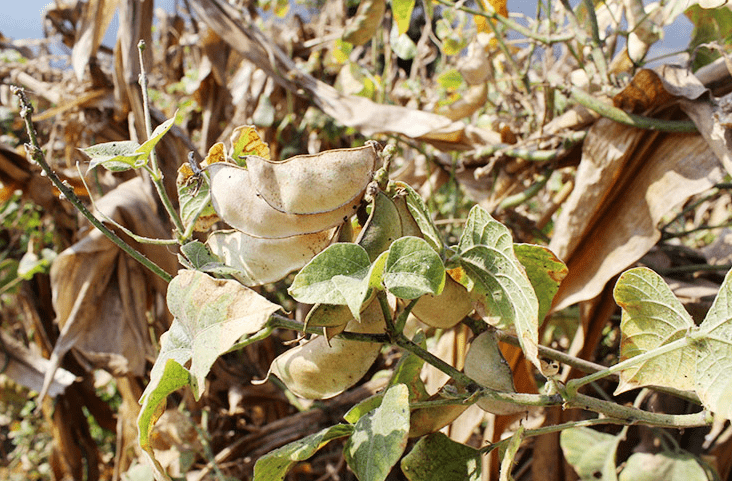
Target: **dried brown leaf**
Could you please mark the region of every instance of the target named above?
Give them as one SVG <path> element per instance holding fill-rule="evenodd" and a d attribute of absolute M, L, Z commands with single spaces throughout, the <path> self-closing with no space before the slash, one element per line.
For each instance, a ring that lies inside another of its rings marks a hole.
<path fill-rule="evenodd" d="M 663 216 L 691 196 L 708 189 L 722 178 L 722 169 L 704 139 L 698 135 L 664 134 L 627 127 L 603 118 L 591 128 L 584 144 L 582 160 L 577 172 L 576 185 L 555 224 L 555 234 L 549 248 L 568 264 L 569 272 L 555 298 L 554 309 L 560 309 L 580 301 L 594 298 L 601 292 L 606 282 L 643 256 L 660 239 L 660 232 L 656 226 Z"/>

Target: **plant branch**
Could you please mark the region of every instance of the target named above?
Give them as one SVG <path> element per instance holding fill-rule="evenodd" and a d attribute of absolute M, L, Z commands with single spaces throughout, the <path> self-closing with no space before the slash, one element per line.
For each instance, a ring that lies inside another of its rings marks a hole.
<path fill-rule="evenodd" d="M 638 128 L 658 131 L 684 133 L 697 133 L 698 129 L 692 121 L 680 120 L 668 120 L 651 118 L 630 113 L 610 105 L 595 98 L 588 93 L 578 88 L 571 88 L 568 95 L 577 102 L 603 116 L 622 124 Z"/>
<path fill-rule="evenodd" d="M 26 96 L 22 88 L 14 86 L 10 90 L 19 98 L 21 109 L 20 114 L 25 123 L 30 142 L 26 147 L 32 159 L 40 165 L 44 172 L 65 199 L 70 201 L 81 214 L 88 219 L 91 224 L 99 230 L 118 247 L 168 283 L 173 277 L 155 263 L 129 245 L 92 214 L 69 186 L 62 182 L 46 161 L 37 139 L 36 131 L 32 121 L 33 108 Z"/>

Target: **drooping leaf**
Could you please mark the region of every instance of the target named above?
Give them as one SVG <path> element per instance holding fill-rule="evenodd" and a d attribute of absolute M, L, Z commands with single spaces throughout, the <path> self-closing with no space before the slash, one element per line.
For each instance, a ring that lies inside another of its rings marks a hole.
<path fill-rule="evenodd" d="M 206 244 L 214 254 L 220 257 L 224 264 L 233 268 L 238 272 L 234 276 L 247 286 L 255 286 L 279 281 L 293 271 L 299 269 L 330 244 L 335 234 L 335 229 L 327 229 L 323 231 L 284 238 L 260 238 L 251 236 L 243 232 L 232 230 L 213 232 L 209 237 Z"/>
<path fill-rule="evenodd" d="M 397 30 L 399 35 L 406 33 L 409 28 L 409 26 L 415 4 L 415 0 L 392 0 L 391 5 L 392 14 L 397 26 Z"/>
<path fill-rule="evenodd" d="M 704 8 L 704 5 L 692 5 L 684 12 L 688 18 L 694 25 L 688 49 L 695 49 L 701 45 L 720 40 L 729 43 L 732 32 L 732 12 L 727 8 L 716 8 L 712 9 Z M 692 70 L 696 70 L 701 67 L 710 63 L 720 56 L 719 52 L 714 50 L 701 48 L 695 51 Z"/>
<path fill-rule="evenodd" d="M 441 432 L 437 432 L 420 439 L 411 451 L 401 461 L 401 469 L 409 481 L 477 481 L 481 479 L 481 456 L 477 449 L 454 441 Z"/>
<path fill-rule="evenodd" d="M 348 243 L 337 243 L 330 246 L 317 255 L 299 271 L 288 290 L 291 296 L 300 302 L 315 304 L 320 303 L 340 305 L 348 305 L 354 317 L 358 318 L 363 302 L 367 299 L 369 275 L 371 264 L 364 248 L 356 244 Z"/>
<path fill-rule="evenodd" d="M 699 328 L 698 334 L 703 337 L 700 343 L 693 343 L 697 350 L 696 375 L 696 391 L 705 406 L 716 414 L 726 419 L 732 419 L 732 345 L 730 341 L 732 337 L 732 270 L 726 275 L 718 294 L 711 308 Z"/>
<path fill-rule="evenodd" d="M 308 399 L 327 399 L 338 395 L 358 382 L 367 372 L 381 351 L 381 343 L 350 340 L 338 338 L 333 338 L 329 341 L 327 336 L 318 336 L 284 352 L 273 361 L 269 372 L 280 379 L 293 394 Z M 379 302 L 373 298 L 361 314 L 360 322 L 353 320 L 344 327 L 351 332 L 373 334 L 382 334 L 386 328 L 384 315 Z"/>
<path fill-rule="evenodd" d="M 460 239 L 456 260 L 463 269 L 467 277 L 464 283 L 473 297 L 480 305 L 489 321 L 502 328 L 514 328 L 518 335 L 522 349 L 529 360 L 541 370 L 538 354 L 538 321 L 539 301 L 523 267 L 514 254 L 512 238 L 507 228 L 495 220 L 481 207 L 475 206 L 470 211 L 463 234 Z"/>
<path fill-rule="evenodd" d="M 601 432 L 590 428 L 580 427 L 567 429 L 561 432 L 560 439 L 560 445 L 567 461 L 575 470 L 581 479 L 600 479 L 610 481 L 617 479 L 615 472 L 615 458 L 618 444 L 622 438 Z"/>
<path fill-rule="evenodd" d="M 283 238 L 318 232 L 342 224 L 355 213 L 361 202 L 362 195 L 356 196 L 353 201 L 331 211 L 318 214 L 301 215 L 281 212 L 270 205 L 259 195 L 249 170 L 230 163 L 216 162 L 207 167 L 206 171 L 210 174 L 212 203 L 218 215 L 232 227 L 251 236 L 267 238 Z M 249 163 L 253 164 L 254 157 L 248 157 Z M 298 189 L 306 188 L 299 185 Z"/>
<path fill-rule="evenodd" d="M 297 462 L 306 460 L 333 439 L 349 436 L 353 431 L 353 426 L 348 424 L 339 424 L 324 429 L 314 434 L 288 444 L 268 453 L 257 460 L 254 469 L 254 481 L 283 481 L 287 473 Z"/>
<path fill-rule="evenodd" d="M 407 236 L 399 239 L 390 246 L 383 275 L 383 282 L 388 291 L 397 297 L 404 299 L 415 299 L 425 294 L 439 295 L 444 287 L 446 274 L 444 265 L 438 254 L 432 249 L 426 241 L 420 238 Z"/>
<path fill-rule="evenodd" d="M 134 141 L 115 141 L 94 145 L 86 148 L 80 149 L 91 158 L 88 168 L 90 170 L 100 165 L 111 171 L 117 172 L 124 171 L 141 167 L 147 163 L 147 156 L 143 153 L 138 152 L 140 145 Z"/>
<path fill-rule="evenodd" d="M 271 207 L 283 213 L 296 214 L 314 214 L 330 212 L 349 204 L 361 195 L 372 178 L 378 159 L 375 143 L 367 143 L 363 146 L 354 148 L 328 150 L 312 155 L 301 155 L 277 162 L 257 156 L 248 156 L 247 165 L 253 187 Z"/>
<path fill-rule="evenodd" d="M 684 337 L 694 325 L 693 320 L 662 278 L 650 269 L 641 267 L 626 271 L 619 278 L 614 291 L 615 300 L 622 309 L 620 357 L 622 361 L 663 346 Z M 664 354 L 620 372 L 620 382 L 615 394 L 635 388 L 649 385 L 666 386 L 684 390 L 693 390 L 695 386 L 695 349 L 691 346 Z"/>
<path fill-rule="evenodd" d="M 539 304 L 538 319 L 541 324 L 551 307 L 552 301 L 562 281 L 568 272 L 567 266 L 547 248 L 543 246 L 530 244 L 514 244 L 514 252 L 518 260 L 522 264 L 538 298 Z"/>
<path fill-rule="evenodd" d="M 280 308 L 255 292 L 232 280 L 215 279 L 201 272 L 188 270 L 183 270 L 170 282 L 167 295 L 168 308 L 174 316 L 174 320 L 168 332 L 161 337 L 161 350 L 151 373 L 151 382 L 146 390 L 154 389 L 154 380 L 159 378 L 155 373 L 164 366 L 168 359 L 173 359 L 183 366 L 190 360 L 191 385 L 197 400 L 204 390 L 204 380 L 213 362 L 239 340 L 242 336 L 256 333 L 262 329 L 271 315 Z"/>
<path fill-rule="evenodd" d="M 173 125 L 177 116 L 177 112 L 169 119 L 157 126 L 152 133 L 149 139 L 139 146 L 136 152 L 142 154 L 147 158 L 157 144 Z"/>
<path fill-rule="evenodd" d="M 355 425 L 353 433 L 346 443 L 344 450 L 345 459 L 349 466 L 360 480 L 377 481 L 385 480 L 391 469 L 400 458 L 406 446 L 409 430 L 409 395 L 408 388 L 401 383 L 388 389 L 385 393 L 381 405 L 376 409 L 361 417 Z"/>
<path fill-rule="evenodd" d="M 664 451 L 657 454 L 649 453 L 634 453 L 628 459 L 618 478 L 619 481 L 706 481 L 712 479 L 700 463 L 697 457 L 687 452 L 678 452 Z"/>
<path fill-rule="evenodd" d="M 140 446 L 147 455 L 155 468 L 158 478 L 169 479 L 164 469 L 155 457 L 151 444 L 150 435 L 153 427 L 165 409 L 168 395 L 191 382 L 190 373 L 172 356 L 166 359 L 155 374 L 154 379 L 152 376 L 147 388 L 139 400 L 141 407 L 137 422 L 138 428 L 138 441 Z"/>

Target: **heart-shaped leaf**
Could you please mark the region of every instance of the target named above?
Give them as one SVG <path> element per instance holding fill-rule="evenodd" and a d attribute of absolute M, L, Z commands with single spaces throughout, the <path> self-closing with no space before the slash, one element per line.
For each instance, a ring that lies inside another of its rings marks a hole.
<path fill-rule="evenodd" d="M 140 145 L 134 141 L 115 141 L 94 145 L 86 148 L 80 149 L 91 158 L 88 168 L 90 170 L 100 165 L 111 171 L 117 172 L 124 171 L 141 167 L 147 163 L 147 155 L 143 153 L 138 152 Z"/>
<path fill-rule="evenodd" d="M 647 268 L 640 267 L 628 270 L 620 276 L 614 290 L 614 296 L 617 304 L 622 307 L 620 361 L 629 359 L 665 345 L 684 337 L 694 325 L 693 320 L 667 285 L 659 275 Z M 673 351 L 628 368 L 620 373 L 620 382 L 615 394 L 639 387 L 651 385 L 672 387 L 684 390 L 693 390 L 695 386 L 695 349 L 691 346 Z"/>
<path fill-rule="evenodd" d="M 439 256 L 424 239 L 408 236 L 396 240 L 389 249 L 383 274 L 383 283 L 387 290 L 398 298 L 407 299 L 416 299 L 425 294 L 439 295 L 444 288 L 446 274 L 444 264 Z"/>

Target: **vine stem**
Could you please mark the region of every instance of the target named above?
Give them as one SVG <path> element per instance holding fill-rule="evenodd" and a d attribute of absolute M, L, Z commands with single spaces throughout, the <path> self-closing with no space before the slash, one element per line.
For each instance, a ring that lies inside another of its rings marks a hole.
<path fill-rule="evenodd" d="M 12 86 L 11 90 L 19 99 L 21 108 L 20 115 L 25 123 L 30 142 L 26 147 L 32 159 L 40 165 L 46 175 L 60 192 L 62 196 L 72 203 L 77 210 L 96 228 L 102 232 L 109 240 L 144 266 L 167 282 L 172 281 L 172 276 L 154 262 L 136 250 L 94 216 L 68 185 L 62 182 L 46 161 L 38 141 L 36 131 L 32 121 L 33 108 L 21 87 Z"/>
<path fill-rule="evenodd" d="M 569 90 L 569 96 L 578 103 L 587 108 L 594 111 L 602 116 L 622 124 L 643 129 L 668 132 L 687 133 L 696 133 L 699 131 L 693 121 L 656 119 L 629 113 L 619 108 L 610 105 L 595 98 L 588 93 L 578 88 L 574 87 Z"/>
<path fill-rule="evenodd" d="M 566 388 L 566 394 L 570 400 L 576 395 L 578 389 L 583 386 L 590 383 L 613 374 L 619 373 L 637 365 L 668 353 L 688 346 L 690 341 L 687 337 L 683 337 L 674 341 L 628 359 L 603 370 L 568 382 Z"/>
<path fill-rule="evenodd" d="M 182 236 L 186 231 L 182 221 L 178 213 L 174 207 L 170 198 L 167 194 L 163 181 L 163 175 L 159 166 L 155 152 L 155 147 L 150 151 L 150 167 L 149 171 L 153 182 L 165 209 L 175 226 L 181 241 L 185 240 Z M 152 136 L 152 123 L 151 119 L 147 77 L 144 64 L 143 53 L 146 46 L 144 40 L 140 40 L 138 44 L 139 61 L 141 70 L 139 80 L 142 94 L 144 115 L 144 120 L 147 139 Z"/>

